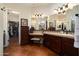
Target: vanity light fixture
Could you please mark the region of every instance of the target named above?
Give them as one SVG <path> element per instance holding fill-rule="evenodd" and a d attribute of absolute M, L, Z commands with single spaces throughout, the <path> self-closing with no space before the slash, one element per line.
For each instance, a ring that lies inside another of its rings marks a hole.
<path fill-rule="evenodd" d="M 2 11 L 6 11 L 6 8 L 4 7 L 1 8 Z"/>
<path fill-rule="evenodd" d="M 65 13 L 66 11 L 64 9 L 62 13 Z"/>
<path fill-rule="evenodd" d="M 68 4 L 69 3 L 65 4 L 61 7 L 57 7 L 59 8 L 55 10 L 57 10 L 57 14 L 65 14 L 65 13 L 68 9 Z"/>
<path fill-rule="evenodd" d="M 58 14 L 58 9 L 54 9 L 53 13 L 56 14 Z"/>
<path fill-rule="evenodd" d="M 63 7 L 60 7 L 60 10 L 63 10 Z"/>
<path fill-rule="evenodd" d="M 63 10 L 67 11 L 68 9 L 68 4 L 64 4 L 63 6 Z"/>
<path fill-rule="evenodd" d="M 74 6 L 79 5 L 74 3 L 73 4 L 71 3 L 68 4 L 69 8 L 68 6 L 69 9 L 73 9 Z"/>
<path fill-rule="evenodd" d="M 43 16 L 43 15 L 39 13 L 40 14 L 35 13 L 37 14 L 32 15 L 32 18 L 39 18 Z"/>
<path fill-rule="evenodd" d="M 65 8 L 68 8 L 68 2 L 65 6 Z"/>
<path fill-rule="evenodd" d="M 35 16 L 39 16 L 38 17 L 43 15 L 41 14 L 35 14 Z"/>
<path fill-rule="evenodd" d="M 58 12 L 58 14 L 61 14 L 61 12 Z"/>
<path fill-rule="evenodd" d="M 76 4 L 72 3 L 74 4 L 70 3 L 66 3 L 65 5 L 64 3 L 62 7 L 58 7 L 57 9 L 54 9 L 55 14 L 65 14 L 68 9 L 73 9 L 74 5 L 75 6 L 79 4 Z"/>
<path fill-rule="evenodd" d="M 58 14 L 61 14 L 63 9 L 64 8 L 60 7 L 58 9 Z"/>

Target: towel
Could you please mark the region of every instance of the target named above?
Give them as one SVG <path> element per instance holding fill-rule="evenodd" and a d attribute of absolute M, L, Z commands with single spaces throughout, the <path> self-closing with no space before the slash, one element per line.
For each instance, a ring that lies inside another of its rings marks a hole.
<path fill-rule="evenodd" d="M 75 35 L 74 40 L 74 46 L 75 48 L 79 48 L 79 17 L 77 16 L 76 15 L 75 22 L 75 30 L 74 37 Z"/>
<path fill-rule="evenodd" d="M 75 35 L 74 46 L 75 48 L 79 48 L 79 35 Z"/>

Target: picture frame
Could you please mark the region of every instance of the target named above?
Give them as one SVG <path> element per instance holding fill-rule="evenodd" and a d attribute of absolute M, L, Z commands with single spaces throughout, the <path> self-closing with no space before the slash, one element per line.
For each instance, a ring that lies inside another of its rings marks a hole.
<path fill-rule="evenodd" d="M 21 21 L 21 26 L 28 26 L 28 19 L 26 19 L 22 18 Z"/>

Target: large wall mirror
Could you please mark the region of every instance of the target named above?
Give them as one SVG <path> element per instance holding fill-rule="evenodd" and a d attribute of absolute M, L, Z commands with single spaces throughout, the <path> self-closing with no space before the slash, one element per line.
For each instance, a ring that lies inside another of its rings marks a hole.
<path fill-rule="evenodd" d="M 66 31 L 70 31 L 74 32 L 74 20 L 73 20 L 69 18 L 65 15 L 51 15 L 51 17 L 50 15 L 48 19 L 48 17 L 40 18 L 32 18 L 31 21 L 31 26 L 35 28 L 35 30 L 44 30 L 57 31 L 61 31 L 65 30 Z M 62 26 L 63 26 L 63 27 L 62 28 Z"/>
<path fill-rule="evenodd" d="M 73 32 L 74 34 L 75 22 L 75 16 L 73 16 L 77 13 L 79 13 L 78 10 L 79 10 L 79 6 L 76 6 L 71 9 L 69 9 L 64 13 L 66 14 L 57 14 L 49 15 L 49 17 L 45 18 L 36 18 L 32 19 L 32 26 L 37 30 L 47 30 L 51 29 L 55 31 L 63 31 L 64 30 L 69 32 Z M 62 28 L 63 28 L 63 29 L 62 30 Z"/>
<path fill-rule="evenodd" d="M 71 20 L 67 19 L 66 15 L 60 14 L 58 15 L 51 15 L 49 18 L 49 24 L 48 24 L 50 29 L 50 27 L 56 28 L 55 29 L 55 31 L 63 31 L 63 30 L 67 31 L 71 31 Z"/>
<path fill-rule="evenodd" d="M 47 17 L 43 17 L 45 18 L 31 18 L 31 27 L 34 27 L 36 31 L 37 30 L 46 30 L 47 26 Z"/>

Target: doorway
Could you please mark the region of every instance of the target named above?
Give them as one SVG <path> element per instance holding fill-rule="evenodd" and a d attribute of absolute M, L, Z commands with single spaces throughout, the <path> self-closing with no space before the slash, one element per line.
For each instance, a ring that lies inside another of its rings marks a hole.
<path fill-rule="evenodd" d="M 17 11 L 8 10 L 7 15 L 8 26 L 8 30 L 9 40 L 9 46 L 12 44 L 16 44 L 14 43 L 19 44 L 19 13 L 15 12 Z"/>
<path fill-rule="evenodd" d="M 9 36 L 9 44 L 11 44 L 15 42 L 17 45 L 19 42 L 19 22 L 13 21 L 8 21 L 9 27 L 8 28 L 9 32 L 8 30 Z"/>
<path fill-rule="evenodd" d="M 8 10 L 7 13 L 6 17 L 7 16 L 6 22 L 8 23 L 4 24 L 8 26 L 5 28 L 7 28 L 6 32 L 7 30 L 7 35 L 9 36 L 8 40 L 4 40 L 8 42 L 5 44 L 9 43 L 8 44 L 4 49 L 4 55 L 9 55 L 9 53 L 7 51 L 13 47 L 14 45 L 15 49 L 17 45 L 18 47 L 19 43 L 19 35 L 20 31 L 19 33 L 20 30 L 19 25 L 20 21 L 19 18 L 20 20 L 19 16 L 19 12 L 18 14 L 16 13 L 11 12 L 13 11 Z"/>

